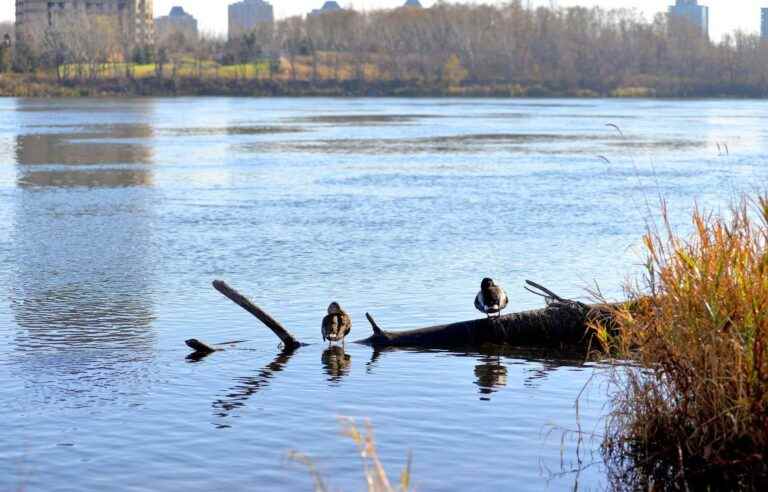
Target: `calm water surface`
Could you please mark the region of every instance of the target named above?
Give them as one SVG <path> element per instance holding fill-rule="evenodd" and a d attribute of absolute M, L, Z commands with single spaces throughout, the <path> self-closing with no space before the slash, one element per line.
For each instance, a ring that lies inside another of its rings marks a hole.
<path fill-rule="evenodd" d="M 412 450 L 417 490 L 524 490 L 602 489 L 607 485 L 598 449 L 607 396 L 600 367 L 571 358 L 512 349 L 501 352 L 386 351 L 348 344 L 345 357 L 316 343 L 288 356 L 278 356 L 276 337 L 210 287 L 213 278 L 226 279 L 273 313 L 305 341 L 319 342 L 319 323 L 329 300 L 337 300 L 354 315 L 353 339 L 369 335 L 363 312 L 372 311 L 385 328 L 404 328 L 473 318 L 473 296 L 483 275 L 495 276 L 509 289 L 514 310 L 539 307 L 541 300 L 522 291 L 528 277 L 575 298 L 596 281 L 607 294 L 619 298 L 624 277 L 638 270 L 637 244 L 650 209 L 666 196 L 679 224 L 695 202 L 718 208 L 739 192 L 761 189 L 766 181 L 768 103 L 756 102 L 261 99 L 21 100 L 0 100 L 0 380 L 0 490 L 58 491 L 85 490 L 311 490 L 311 477 L 285 456 L 292 449 L 311 455 L 334 488 L 359 491 L 363 482 L 353 444 L 339 435 L 339 415 L 372 419 L 385 463 L 395 476 Z M 196 363 L 187 361 L 186 337 L 216 342 L 248 341 Z M 579 427 L 598 436 L 581 444 L 565 431 Z M 574 403 L 586 381 L 595 380 L 582 397 L 578 422 Z"/>

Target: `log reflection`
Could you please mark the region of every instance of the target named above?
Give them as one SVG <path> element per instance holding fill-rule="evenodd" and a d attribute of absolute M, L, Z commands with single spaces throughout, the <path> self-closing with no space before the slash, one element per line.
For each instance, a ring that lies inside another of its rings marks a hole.
<path fill-rule="evenodd" d="M 373 371 L 376 367 L 380 358 L 382 357 L 383 350 L 377 347 L 373 347 L 372 354 L 370 360 L 366 364 L 366 374 L 373 374 Z"/>
<path fill-rule="evenodd" d="M 526 387 L 532 388 L 536 388 L 545 383 L 549 376 L 549 375 L 554 373 L 565 365 L 562 361 L 556 360 L 548 360 L 537 360 L 541 365 L 541 367 L 526 370 L 529 374 L 524 383 Z M 583 359 L 578 361 L 572 361 L 572 363 L 567 365 L 573 366 L 582 365 Z"/>
<path fill-rule="evenodd" d="M 343 347 L 339 346 L 331 346 L 324 351 L 321 357 L 322 364 L 329 378 L 328 380 L 335 383 L 340 382 L 343 377 L 349 374 L 351 366 L 351 356 L 346 353 Z"/>
<path fill-rule="evenodd" d="M 228 390 L 226 395 L 222 398 L 214 401 L 212 405 L 215 411 L 215 415 L 221 417 L 225 417 L 229 416 L 231 412 L 244 406 L 251 396 L 268 387 L 275 375 L 283 370 L 295 353 L 296 349 L 286 349 L 279 353 L 274 360 L 261 369 L 255 376 L 244 377 L 235 379 L 237 384 Z M 230 426 L 221 424 L 220 423 L 219 428 L 225 428 Z"/>

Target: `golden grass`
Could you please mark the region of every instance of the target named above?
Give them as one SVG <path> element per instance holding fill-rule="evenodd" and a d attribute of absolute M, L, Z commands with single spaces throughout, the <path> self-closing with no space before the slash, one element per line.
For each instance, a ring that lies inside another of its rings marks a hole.
<path fill-rule="evenodd" d="M 365 423 L 364 432 L 362 432 L 354 420 L 350 418 L 340 418 L 343 434 L 354 442 L 360 455 L 365 479 L 368 492 L 408 492 L 411 488 L 411 458 L 410 453 L 406 467 L 401 473 L 397 489 L 393 486 L 379 457 L 376 445 L 372 426 L 369 422 Z M 291 451 L 288 458 L 306 466 L 313 479 L 315 492 L 326 492 L 330 490 L 321 474 L 310 457 L 298 452 Z"/>
<path fill-rule="evenodd" d="M 347 81 L 356 80 L 359 69 L 367 81 L 393 81 L 394 75 L 381 69 L 377 64 L 374 55 L 359 67 L 351 55 L 344 53 L 337 54 L 330 52 L 319 52 L 315 60 L 311 55 L 296 56 L 291 59 L 284 57 L 280 58 L 279 69 L 273 75 L 273 79 L 279 81 L 288 81 L 294 79 L 302 81 L 324 80 L 333 81 Z M 269 78 L 269 66 L 266 60 L 250 63 L 223 65 L 211 59 L 197 59 L 190 55 L 177 55 L 163 64 L 163 77 L 170 78 L 175 66 L 177 77 L 191 79 L 199 78 L 208 80 L 257 79 L 265 80 Z M 128 68 L 135 79 L 155 77 L 157 68 L 155 64 L 129 64 L 124 62 L 98 63 L 94 76 L 96 80 L 103 79 L 123 78 Z M 61 73 L 66 73 L 65 79 L 76 80 L 80 76 L 87 78 L 91 76 L 89 65 L 70 64 L 61 68 Z M 54 69 L 39 69 L 35 74 L 38 78 L 52 81 L 57 79 Z M 313 70 L 313 59 L 318 63 Z"/>
<path fill-rule="evenodd" d="M 621 359 L 634 361 L 632 366 L 617 369 L 613 405 L 604 447 L 618 482 L 640 484 L 645 488 L 660 482 L 682 488 L 719 487 L 758 487 L 766 483 L 768 450 L 768 234 L 768 197 L 751 202 L 745 200 L 733 207 L 728 218 L 697 210 L 693 214 L 694 234 L 685 240 L 672 231 L 665 206 L 663 210 L 663 231 L 651 231 L 643 238 L 647 253 L 646 274 L 641 283 L 627 287 L 633 303 L 615 313 L 619 334 L 612 338 L 604 327 L 595 326 L 606 347 Z"/>

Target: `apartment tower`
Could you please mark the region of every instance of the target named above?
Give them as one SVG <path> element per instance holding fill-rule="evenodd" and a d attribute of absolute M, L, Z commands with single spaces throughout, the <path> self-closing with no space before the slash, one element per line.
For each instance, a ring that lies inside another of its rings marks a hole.
<path fill-rule="evenodd" d="M 705 36 L 709 37 L 709 7 L 705 6 L 699 5 L 697 0 L 676 0 L 676 5 L 669 7 L 669 11 L 670 17 L 688 22 L 692 25 L 698 27 Z"/>
<path fill-rule="evenodd" d="M 768 8 L 761 8 L 761 35 L 763 40 L 768 40 Z"/>
<path fill-rule="evenodd" d="M 69 14 L 77 14 L 107 16 L 114 17 L 123 34 L 131 43 L 141 46 L 152 44 L 154 40 L 153 0 L 16 0 L 16 28 L 17 36 L 23 37 L 25 33 L 30 33 L 53 26 L 58 22 L 65 22 Z"/>
<path fill-rule="evenodd" d="M 274 20 L 273 6 L 268 2 L 261 0 L 243 0 L 228 6 L 228 33 L 229 39 L 235 39 L 254 30 L 258 23 L 267 23 L 272 24 Z"/>

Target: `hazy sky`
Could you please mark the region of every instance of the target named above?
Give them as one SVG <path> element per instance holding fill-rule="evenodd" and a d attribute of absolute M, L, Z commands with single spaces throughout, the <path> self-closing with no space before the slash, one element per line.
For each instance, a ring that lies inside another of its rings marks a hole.
<path fill-rule="evenodd" d="M 710 29 L 715 40 L 724 33 L 739 29 L 751 32 L 759 31 L 760 7 L 768 7 L 768 0 L 700 0 L 700 4 L 710 6 Z M 205 31 L 226 32 L 227 16 L 226 6 L 235 0 L 154 0 L 155 15 L 165 15 L 173 5 L 181 5 L 198 19 L 201 29 Z M 598 5 L 606 8 L 623 7 L 638 8 L 650 18 L 657 12 L 664 11 L 673 0 L 529 0 L 534 6 L 554 4 L 562 6 L 583 5 L 589 6 Z M 324 0 L 272 0 L 277 17 L 282 17 L 304 13 L 321 5 Z M 388 8 L 402 5 L 405 0 L 342 0 L 338 2 L 343 6 L 353 6 L 359 9 Z M 0 13 L 0 20 L 13 20 L 15 0 L 0 0 L 5 5 Z M 470 3 L 503 3 L 503 1 L 483 0 L 464 0 Z M 436 2 L 430 0 L 421 0 L 423 5 L 428 6 Z"/>

